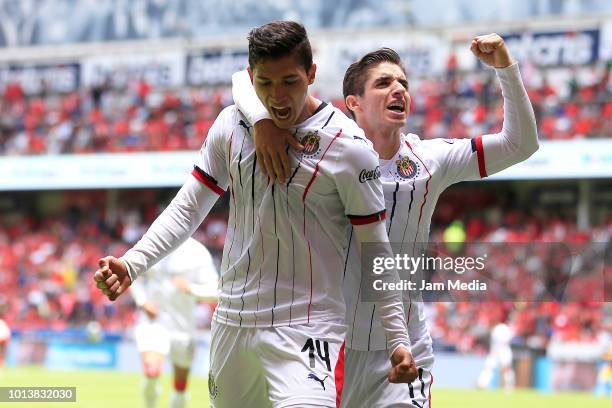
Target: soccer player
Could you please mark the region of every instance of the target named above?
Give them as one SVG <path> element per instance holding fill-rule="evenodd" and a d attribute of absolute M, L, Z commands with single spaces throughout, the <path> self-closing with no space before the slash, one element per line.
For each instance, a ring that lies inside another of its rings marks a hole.
<path fill-rule="evenodd" d="M 11 336 L 11 331 L 7 323 L 0 317 L 0 367 L 4 366 L 6 350 Z M 1 303 L 0 307 L 2 307 Z"/>
<path fill-rule="evenodd" d="M 490 339 L 490 348 L 489 353 L 485 361 L 485 366 L 478 379 L 477 385 L 479 389 L 484 389 L 488 387 L 492 379 L 494 370 L 498 368 L 500 369 L 505 391 L 510 391 L 514 389 L 515 381 L 515 374 L 512 364 L 513 356 L 511 346 L 511 341 L 514 335 L 510 326 L 503 321 L 500 317 L 496 317 L 497 320 L 491 332 Z"/>
<path fill-rule="evenodd" d="M 214 303 L 217 299 L 218 275 L 211 256 L 207 248 L 191 237 L 175 251 L 155 266 L 140 279 L 130 286 L 130 293 L 141 312 L 134 333 L 137 347 L 142 357 L 145 381 L 142 389 L 146 408 L 155 408 L 159 391 L 158 380 L 161 373 L 165 357 L 169 354 L 173 365 L 174 379 L 174 392 L 171 398 L 170 408 L 183 408 L 185 404 L 185 394 L 190 368 L 194 357 L 195 347 L 196 322 L 194 314 L 197 299 Z"/>
<path fill-rule="evenodd" d="M 535 117 L 521 79 L 517 64 L 511 57 L 501 37 L 494 33 L 472 39 L 471 50 L 484 64 L 494 67 L 501 83 L 504 102 L 504 124 L 501 133 L 477 136 L 471 139 L 447 139 L 421 140 L 417 135 L 401 133 L 409 112 L 410 100 L 407 78 L 399 57 L 393 50 L 385 48 L 367 54 L 348 68 L 344 77 L 343 89 L 346 105 L 380 156 L 380 169 L 388 215 L 387 228 L 391 242 L 401 243 L 403 250 L 409 253 L 419 244 L 428 241 L 431 217 L 439 195 L 450 185 L 460 181 L 478 179 L 502 170 L 527 158 L 538 149 Z M 358 244 L 349 233 L 350 244 L 347 254 L 344 290 L 347 306 L 347 334 L 345 354 L 345 379 L 341 406 L 349 408 L 396 407 L 422 407 L 430 403 L 430 389 L 433 379 L 431 372 L 434 359 L 431 340 L 422 303 L 409 298 L 405 305 L 412 352 L 418 367 L 418 380 L 408 385 L 390 383 L 385 376 L 389 362 L 386 356 L 385 334 L 381 329 L 375 312 L 378 306 L 360 300 L 360 259 L 358 255 Z M 285 156 L 286 142 L 295 147 L 292 135 L 274 128 L 248 87 L 245 73 L 236 73 L 233 79 L 234 98 L 241 111 L 255 123 L 257 150 L 262 162 L 269 164 L 265 171 L 274 178 L 285 179 L 287 168 L 293 168 L 292 155 Z"/>
<path fill-rule="evenodd" d="M 254 29 L 249 33 L 249 69 L 257 94 L 278 127 L 291 130 L 306 147 L 302 152 L 290 152 L 296 164 L 289 182 L 282 184 L 273 182 L 261 172 L 252 139 L 252 128 L 235 105 L 225 108 L 210 129 L 193 172 L 166 210 L 160 215 L 140 241 L 120 259 L 109 256 L 99 260 L 99 268 L 94 275 L 97 285 L 112 300 L 126 290 L 131 282 L 189 237 L 228 187 L 230 191 L 230 216 L 221 269 L 219 304 L 213 317 L 209 387 L 213 407 L 334 407 L 336 403 L 336 367 L 345 335 L 345 305 L 342 293 L 342 275 L 348 228 L 353 225 L 353 239 L 359 242 L 379 242 L 378 256 L 392 256 L 384 223 L 385 209 L 380 180 L 376 177 L 360 181 L 359 172 L 376 170 L 378 164 L 376 153 L 361 136 L 363 132 L 338 109 L 311 96 L 307 89 L 315 80 L 316 67 L 304 26 L 294 22 L 276 21 Z M 381 292 L 376 304 L 392 363 L 388 374 L 392 382 L 409 382 L 418 376 L 411 353 L 401 297 L 395 292 Z M 386 279 L 398 279 L 396 271 L 391 271 Z"/>

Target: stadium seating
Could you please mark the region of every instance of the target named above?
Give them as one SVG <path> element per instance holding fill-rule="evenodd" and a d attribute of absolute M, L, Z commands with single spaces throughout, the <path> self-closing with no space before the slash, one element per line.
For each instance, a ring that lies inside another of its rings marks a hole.
<path fill-rule="evenodd" d="M 17 83 L 5 87 L 0 99 L 0 155 L 20 155 L 191 150 L 198 150 L 219 111 L 232 102 L 229 87 L 210 89 L 182 89 L 174 91 L 165 91 L 154 89 L 141 79 L 124 90 L 115 90 L 107 86 L 81 89 L 77 92 L 62 94 L 45 93 L 27 97 Z M 450 67 L 444 76 L 411 80 L 412 105 L 407 130 L 427 138 L 462 138 L 500 131 L 502 122 L 501 97 L 491 72 L 458 73 Z M 586 81 L 583 75 L 571 74 L 565 82 L 551 85 L 546 81 L 527 87 L 535 111 L 541 140 L 552 140 L 582 138 L 612 138 L 612 105 L 609 85 L 610 66 L 587 68 L 593 71 Z M 332 101 L 337 107 L 345 108 L 342 98 Z"/>

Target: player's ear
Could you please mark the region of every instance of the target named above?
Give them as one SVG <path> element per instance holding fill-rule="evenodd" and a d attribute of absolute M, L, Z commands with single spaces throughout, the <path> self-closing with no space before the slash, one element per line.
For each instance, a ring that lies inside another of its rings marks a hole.
<path fill-rule="evenodd" d="M 253 80 L 253 72 L 250 66 L 248 66 L 247 69 L 252 85 L 254 81 Z"/>
<path fill-rule="evenodd" d="M 350 111 L 354 112 L 358 110 L 360 106 L 360 102 L 358 97 L 354 95 L 348 95 L 345 99 L 345 103 L 347 107 Z"/>
<path fill-rule="evenodd" d="M 312 85 L 314 82 L 316 74 L 316 68 L 317 68 L 315 63 L 313 63 L 308 71 L 307 75 L 308 77 L 308 85 Z"/>

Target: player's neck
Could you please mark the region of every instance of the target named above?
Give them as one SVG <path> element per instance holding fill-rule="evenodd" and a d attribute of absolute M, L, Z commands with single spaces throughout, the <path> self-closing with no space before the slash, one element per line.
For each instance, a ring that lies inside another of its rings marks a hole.
<path fill-rule="evenodd" d="M 400 146 L 400 141 L 401 129 L 397 128 L 371 128 L 369 129 L 363 128 L 366 133 L 366 136 L 370 139 L 373 144 L 374 148 L 379 155 L 379 159 L 388 160 L 392 159 L 399 150 Z"/>
<path fill-rule="evenodd" d="M 300 124 L 312 116 L 316 111 L 322 102 L 309 94 L 306 96 L 306 100 L 304 106 L 300 115 L 296 121 L 295 125 Z"/>

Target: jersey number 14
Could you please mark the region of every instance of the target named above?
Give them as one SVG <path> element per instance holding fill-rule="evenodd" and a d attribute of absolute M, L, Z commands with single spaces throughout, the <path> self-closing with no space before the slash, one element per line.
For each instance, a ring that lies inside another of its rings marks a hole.
<path fill-rule="evenodd" d="M 310 368 L 315 368 L 315 354 L 314 356 L 315 349 L 320 359 L 326 363 L 326 367 L 328 371 L 331 371 L 331 364 L 329 354 L 329 343 L 326 341 L 314 340 L 311 338 L 309 338 L 304 345 L 301 351 L 302 352 L 308 351 L 309 355 L 310 364 Z M 321 342 L 324 345 L 321 348 Z"/>

